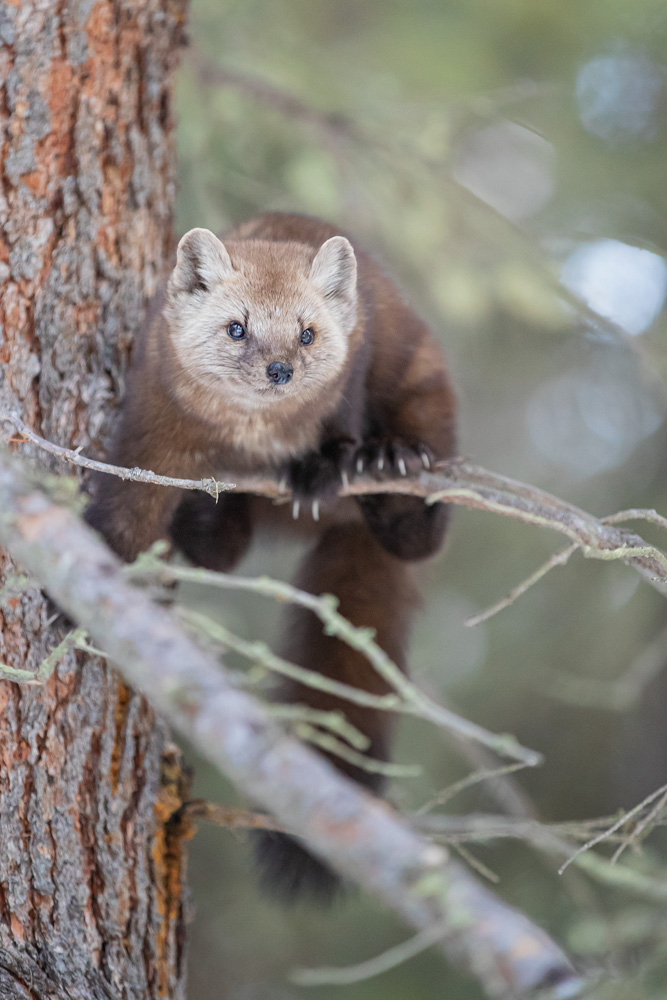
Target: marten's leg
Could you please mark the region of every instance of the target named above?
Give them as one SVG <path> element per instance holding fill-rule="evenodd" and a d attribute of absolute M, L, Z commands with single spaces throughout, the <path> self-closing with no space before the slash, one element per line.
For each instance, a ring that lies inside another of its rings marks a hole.
<path fill-rule="evenodd" d="M 157 540 L 166 537 L 171 520 L 184 495 L 182 490 L 176 487 L 143 483 L 97 472 L 91 477 L 92 499 L 84 513 L 84 520 L 102 535 L 110 547 L 126 562 L 131 562 Z M 181 447 L 179 442 L 172 439 L 160 420 L 150 421 L 148 411 L 134 413 L 131 399 L 126 402 L 126 408 L 108 459 L 113 464 L 130 469 L 137 468 L 176 478 L 200 478 L 202 474 L 201 463 L 192 450 Z"/>
<path fill-rule="evenodd" d="M 170 529 L 172 540 L 188 559 L 197 565 L 210 569 L 223 572 L 231 569 L 243 558 L 252 536 L 252 522 L 248 495 L 241 494 L 222 493 L 216 502 L 213 497 L 203 493 L 192 493 L 186 495 L 173 516 Z"/>
<path fill-rule="evenodd" d="M 108 544 L 123 560 L 130 562 L 157 540 L 166 535 L 171 517 L 180 500 L 181 491 L 176 488 L 121 480 L 110 475 L 99 473 L 94 477 L 96 489 L 94 496 L 84 513 L 84 520 L 102 535 Z"/>
<path fill-rule="evenodd" d="M 367 421 L 363 445 L 357 456 L 357 468 L 392 477 L 399 477 L 432 469 L 436 461 L 453 457 L 456 452 L 455 416 L 456 402 L 439 346 L 422 322 L 408 310 L 398 317 L 403 345 L 410 345 L 410 351 L 402 358 L 397 354 L 394 370 L 382 372 L 371 369 Z M 417 560 L 433 555 L 442 544 L 447 525 L 448 507 L 442 504 L 428 505 L 419 498 L 396 494 L 376 494 L 358 497 L 358 502 L 373 533 L 386 550 L 400 559 Z M 388 384 L 392 392 L 385 391 Z"/>
<path fill-rule="evenodd" d="M 333 593 L 340 599 L 339 612 L 357 626 L 370 626 L 376 630 L 376 641 L 399 666 L 404 670 L 409 623 L 417 598 L 409 567 L 388 554 L 376 540 L 365 523 L 336 525 L 327 531 L 302 565 L 296 583 L 300 588 L 313 593 Z M 325 635 L 321 621 L 307 609 L 291 608 L 281 653 L 291 661 L 354 687 L 381 695 L 387 693 L 388 687 L 365 657 L 338 639 Z M 338 880 L 333 872 L 309 854 L 297 841 L 280 834 L 262 833 L 257 838 L 257 857 L 267 887 L 288 898 L 303 893 L 325 901 L 334 893 Z M 374 710 L 341 700 L 323 692 L 293 683 L 282 684 L 277 694 L 280 700 L 301 703 L 320 710 L 339 710 L 371 741 L 367 753 L 371 757 L 384 760 L 388 758 L 393 718 L 390 713 Z M 339 770 L 376 792 L 382 789 L 383 777 L 333 757 L 331 761 Z"/>
<path fill-rule="evenodd" d="M 448 522 L 448 506 L 440 503 L 428 505 L 420 498 L 403 495 L 377 493 L 357 498 L 370 529 L 387 552 L 402 560 L 418 560 L 433 555 L 442 545 Z"/>

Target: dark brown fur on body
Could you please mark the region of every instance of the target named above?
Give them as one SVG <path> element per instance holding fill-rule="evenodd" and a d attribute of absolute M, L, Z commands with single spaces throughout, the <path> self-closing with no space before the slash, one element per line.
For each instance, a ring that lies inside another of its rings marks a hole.
<path fill-rule="evenodd" d="M 211 497 L 98 476 L 87 519 L 123 558 L 130 560 L 169 531 L 175 543 L 195 564 L 228 571 L 242 558 L 256 529 L 300 532 L 317 540 L 299 572 L 298 585 L 312 593 L 336 593 L 342 613 L 356 624 L 375 627 L 379 644 L 404 669 L 408 627 L 416 599 L 409 562 L 434 554 L 445 536 L 447 508 L 410 497 L 378 495 L 338 501 L 335 496 L 343 473 L 352 478 L 359 467 L 380 475 L 406 473 L 455 454 L 455 401 L 437 342 L 372 258 L 349 243 L 335 227 L 308 217 L 271 213 L 236 228 L 221 243 L 205 230 L 194 230 L 181 240 L 177 263 L 163 299 L 135 352 L 112 459 L 118 464 L 148 468 L 162 474 L 188 478 L 246 471 L 285 475 L 301 509 L 298 521 L 293 523 L 289 506 L 278 508 L 261 498 L 226 494 L 215 504 Z M 314 614 L 293 608 L 282 651 L 288 659 L 365 690 L 384 693 L 385 685 L 365 659 L 340 641 L 324 635 Z M 257 855 L 269 884 L 287 894 L 308 890 L 327 896 L 335 876 L 289 837 L 261 834 Z M 345 703 L 315 690 L 282 684 L 279 697 L 316 708 L 341 710 L 370 740 L 369 756 L 387 759 L 392 716 Z M 336 767 L 376 792 L 383 786 L 378 776 L 335 760 Z M 267 376 L 272 362 L 293 373 L 284 384 L 274 384 Z M 304 329 L 314 331 L 314 341 L 306 346 L 300 339 Z M 235 322 L 245 334 L 237 343 L 230 339 Z M 314 499 L 322 504 L 319 521 L 310 516 Z"/>

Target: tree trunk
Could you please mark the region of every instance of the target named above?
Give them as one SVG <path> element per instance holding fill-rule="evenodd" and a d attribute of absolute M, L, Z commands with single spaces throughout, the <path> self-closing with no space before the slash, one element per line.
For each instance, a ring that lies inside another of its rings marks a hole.
<path fill-rule="evenodd" d="M 171 111 L 171 76 L 183 38 L 186 0 L 6 0 L 0 4 L 0 104 L 2 174 L 0 204 L 0 407 L 18 412 L 47 438 L 94 453 L 106 441 L 134 335 L 173 250 L 174 156 Z M 181 800 L 180 759 L 164 728 L 143 699 L 131 692 L 104 662 L 70 651 L 44 686 L 0 682 L 0 998 L 129 998 L 178 997 L 183 994 L 184 903 L 183 898 L 184 829 L 171 819 Z M 61 636 L 47 626 L 43 596 L 35 590 L 5 601 L 0 608 L 0 662 L 33 671 Z M 0 550 L 0 583 L 18 570 Z"/>

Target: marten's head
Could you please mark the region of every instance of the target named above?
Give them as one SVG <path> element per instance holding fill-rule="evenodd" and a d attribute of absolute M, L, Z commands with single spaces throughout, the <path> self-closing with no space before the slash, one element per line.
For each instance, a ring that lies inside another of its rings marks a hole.
<path fill-rule="evenodd" d="M 176 265 L 169 280 L 165 312 L 172 344 L 183 371 L 201 391 L 250 410 L 275 404 L 288 398 L 311 401 L 342 373 L 349 351 L 349 339 L 357 321 L 356 259 L 350 242 L 340 235 L 329 239 L 314 253 L 307 245 L 257 240 L 229 241 L 226 247 L 210 230 L 192 229 L 179 242 Z"/>

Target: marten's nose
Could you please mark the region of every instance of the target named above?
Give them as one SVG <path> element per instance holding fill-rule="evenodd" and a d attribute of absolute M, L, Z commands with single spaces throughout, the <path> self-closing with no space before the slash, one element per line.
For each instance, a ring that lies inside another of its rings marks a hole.
<path fill-rule="evenodd" d="M 270 381 L 276 384 L 281 385 L 285 384 L 291 380 L 293 373 L 293 368 L 291 364 L 274 361 L 267 366 L 266 373 Z"/>

